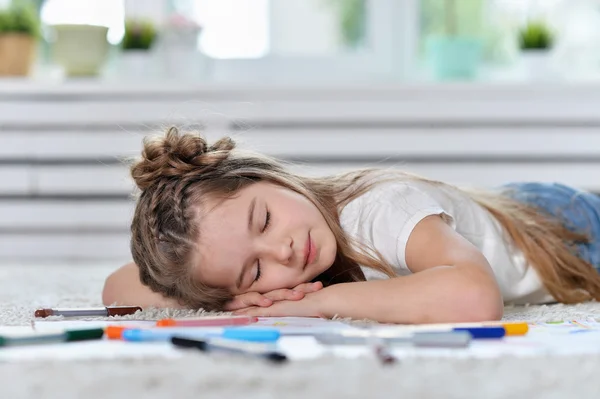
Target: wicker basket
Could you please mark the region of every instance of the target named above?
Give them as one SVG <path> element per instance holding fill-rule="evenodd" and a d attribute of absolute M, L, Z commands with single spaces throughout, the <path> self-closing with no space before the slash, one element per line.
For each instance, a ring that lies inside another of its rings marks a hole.
<path fill-rule="evenodd" d="M 0 34 L 0 76 L 24 76 L 28 75 L 35 56 L 35 46 L 36 42 L 34 38 L 29 35 L 16 33 Z"/>

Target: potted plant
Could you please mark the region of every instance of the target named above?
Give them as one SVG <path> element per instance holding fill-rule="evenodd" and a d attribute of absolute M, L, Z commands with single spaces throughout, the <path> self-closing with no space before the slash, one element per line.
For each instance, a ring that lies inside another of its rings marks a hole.
<path fill-rule="evenodd" d="M 147 52 L 151 49 L 157 37 L 157 31 L 152 21 L 148 20 L 128 19 L 125 23 L 125 33 L 121 45 L 124 52 L 135 51 Z"/>
<path fill-rule="evenodd" d="M 40 35 L 40 23 L 34 9 L 18 3 L 8 8 L 0 9 L 0 76 L 24 76 L 28 75 L 35 58 L 36 46 L 37 40 Z"/>
<path fill-rule="evenodd" d="M 339 33 L 341 43 L 348 48 L 356 48 L 363 44 L 365 32 L 366 0 L 328 0 L 329 5 L 334 7 L 339 26 Z"/>
<path fill-rule="evenodd" d="M 204 54 L 199 49 L 198 44 L 203 28 L 192 18 L 181 11 L 176 11 L 168 15 L 161 31 L 160 50 L 162 62 L 162 72 L 165 78 L 170 80 L 174 79 L 186 81 L 192 81 L 204 78 L 209 72 L 211 59 Z"/>
<path fill-rule="evenodd" d="M 125 31 L 123 39 L 121 43 L 121 69 L 122 75 L 129 78 L 142 77 L 148 74 L 151 52 L 158 36 L 157 28 L 152 21 L 144 19 L 136 19 L 128 18 L 125 23 Z"/>
<path fill-rule="evenodd" d="M 100 75 L 107 60 L 109 51 L 109 44 L 107 37 L 109 28 L 106 26 L 71 23 L 51 25 L 51 29 L 54 37 L 51 46 L 53 60 L 63 69 L 65 76 L 79 78 L 86 78 L 95 77 Z"/>
<path fill-rule="evenodd" d="M 548 78 L 550 71 L 549 60 L 552 48 L 554 44 L 555 36 L 551 29 L 543 21 L 530 21 L 518 30 L 518 41 L 520 52 L 521 64 L 528 78 L 538 80 Z"/>
<path fill-rule="evenodd" d="M 446 80 L 464 80 L 476 77 L 481 61 L 483 49 L 483 42 L 481 35 L 483 13 L 482 12 L 483 3 L 479 0 L 430 0 L 423 2 L 424 14 L 437 16 L 438 20 L 429 21 L 432 29 L 427 38 L 425 52 L 434 76 L 439 79 Z"/>

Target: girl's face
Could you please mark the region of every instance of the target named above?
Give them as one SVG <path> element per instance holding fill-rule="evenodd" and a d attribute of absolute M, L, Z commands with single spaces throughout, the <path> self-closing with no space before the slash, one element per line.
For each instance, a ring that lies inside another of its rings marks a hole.
<path fill-rule="evenodd" d="M 226 288 L 234 295 L 252 291 L 263 293 L 282 288 L 292 288 L 302 283 L 310 281 L 329 268 L 334 262 L 337 247 L 334 235 L 317 207 L 304 196 L 286 188 L 268 182 L 258 182 L 245 187 L 233 198 L 222 201 L 209 201 L 204 208 L 201 221 L 199 244 L 199 258 L 194 272 L 197 279 L 210 286 Z"/>

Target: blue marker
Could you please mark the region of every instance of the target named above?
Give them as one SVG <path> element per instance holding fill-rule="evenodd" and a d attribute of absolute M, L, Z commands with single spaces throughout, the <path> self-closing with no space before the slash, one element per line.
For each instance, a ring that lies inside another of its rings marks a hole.
<path fill-rule="evenodd" d="M 506 332 L 505 328 L 500 326 L 498 327 L 491 327 L 484 326 L 486 327 L 459 327 L 453 328 L 453 331 L 466 331 L 470 333 L 473 339 L 486 339 L 501 338 L 505 336 Z"/>
<path fill-rule="evenodd" d="M 222 333 L 208 333 L 200 331 L 194 331 L 177 329 L 173 331 L 165 331 L 165 329 L 127 329 L 122 332 L 122 339 L 126 341 L 137 342 L 145 342 L 168 341 L 174 336 L 180 336 L 192 339 L 200 339 L 221 338 L 244 341 L 257 342 L 274 342 L 278 340 L 280 336 L 280 332 L 276 329 L 246 328 L 224 328 Z"/>
<path fill-rule="evenodd" d="M 239 328 L 224 328 L 224 329 L 221 335 L 222 338 L 258 342 L 273 342 L 277 341 L 280 337 L 281 332 L 277 329 L 263 328 Z"/>

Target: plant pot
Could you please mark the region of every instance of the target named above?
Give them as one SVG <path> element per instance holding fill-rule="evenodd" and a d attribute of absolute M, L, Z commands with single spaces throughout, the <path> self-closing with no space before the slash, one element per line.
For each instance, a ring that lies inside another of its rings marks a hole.
<path fill-rule="evenodd" d="M 68 25 L 54 25 L 53 30 L 55 35 L 55 39 L 52 45 L 52 54 L 55 62 L 62 66 L 67 76 L 93 76 L 98 75 L 107 58 L 109 48 L 109 44 L 107 40 L 108 27 L 103 26 L 85 25 Z"/>
<path fill-rule="evenodd" d="M 553 77 L 553 73 L 551 65 L 551 54 L 549 50 L 542 49 L 544 50 L 522 50 L 520 56 L 520 69 L 525 79 L 535 81 L 542 81 L 551 80 Z"/>
<path fill-rule="evenodd" d="M 481 61 L 482 48 L 483 46 L 481 41 L 475 38 L 463 37 L 438 36 L 427 39 L 426 46 L 426 55 L 430 65 L 434 77 L 443 80 L 467 80 L 476 78 Z"/>
<path fill-rule="evenodd" d="M 0 76 L 24 76 L 28 75 L 35 58 L 35 54 L 36 40 L 30 35 L 19 33 L 0 34 Z"/>
<path fill-rule="evenodd" d="M 172 27 L 166 29 L 162 34 L 157 46 L 162 62 L 162 71 L 164 79 L 171 80 L 194 81 L 201 80 L 207 76 L 210 66 L 210 59 L 198 50 L 197 43 L 203 28 L 197 27 L 184 27 L 176 28 Z"/>
<path fill-rule="evenodd" d="M 128 80 L 143 80 L 153 75 L 154 63 L 153 53 L 148 50 L 125 50 L 120 53 L 118 65 L 118 76 L 119 76 Z"/>

